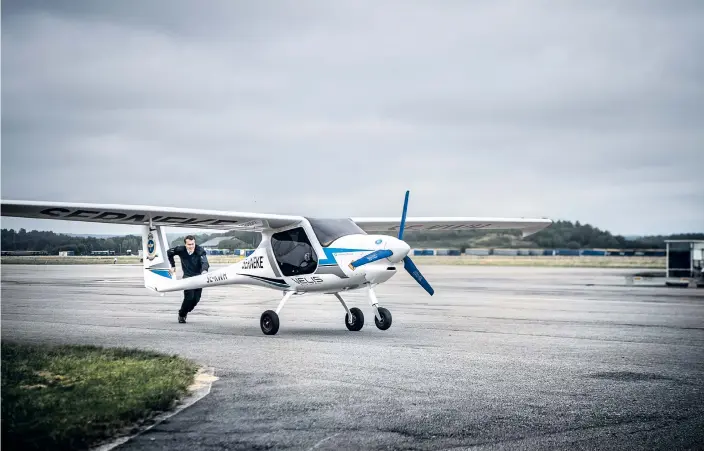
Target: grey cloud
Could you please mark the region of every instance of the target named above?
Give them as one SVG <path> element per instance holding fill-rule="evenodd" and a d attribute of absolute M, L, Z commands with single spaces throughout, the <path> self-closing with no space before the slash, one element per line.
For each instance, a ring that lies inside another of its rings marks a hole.
<path fill-rule="evenodd" d="M 83 23 L 90 22 L 111 26 L 115 25 L 132 29 L 144 29 L 158 32 L 167 35 L 193 38 L 219 34 L 238 35 L 245 37 L 255 37 L 258 30 L 265 31 L 278 25 L 287 25 L 294 28 L 307 26 L 314 15 L 313 7 L 320 8 L 326 4 L 313 5 L 309 3 L 285 0 L 253 2 L 234 2 L 227 0 L 211 0 L 206 4 L 185 0 L 155 1 L 145 2 L 137 0 L 125 0 L 117 2 L 96 2 L 88 0 L 65 0 L 60 2 L 41 0 L 13 0 L 3 2 L 3 16 L 13 18 L 23 18 L 34 15 L 49 16 Z"/>
<path fill-rule="evenodd" d="M 365 2 L 208 2 L 206 7 L 195 2 L 2 2 L 3 113 L 2 198 L 131 203 L 336 216 L 399 215 L 404 189 L 411 189 L 410 215 L 540 216 L 585 221 L 618 233 L 659 233 L 703 230 L 701 179 L 704 107 L 704 67 L 697 56 L 704 53 L 704 9 L 700 2 L 591 2 L 579 4 L 504 2 L 385 3 Z"/>

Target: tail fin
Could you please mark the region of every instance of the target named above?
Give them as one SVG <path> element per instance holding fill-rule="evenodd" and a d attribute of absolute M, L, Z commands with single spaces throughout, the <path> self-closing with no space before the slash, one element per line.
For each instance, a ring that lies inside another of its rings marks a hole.
<path fill-rule="evenodd" d="M 167 255 L 168 243 L 164 228 L 160 226 L 143 226 L 142 231 L 143 262 L 144 278 L 145 287 L 157 292 L 165 291 L 174 281 L 169 271 L 170 265 Z"/>

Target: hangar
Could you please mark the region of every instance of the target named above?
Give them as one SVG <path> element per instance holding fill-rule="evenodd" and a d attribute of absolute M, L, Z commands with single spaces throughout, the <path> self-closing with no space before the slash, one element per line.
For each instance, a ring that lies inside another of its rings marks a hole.
<path fill-rule="evenodd" d="M 666 286 L 679 286 L 704 287 L 704 240 L 666 240 Z"/>
<path fill-rule="evenodd" d="M 219 246 L 222 241 L 231 240 L 234 238 L 230 236 L 225 236 L 221 237 L 216 237 L 209 240 L 199 245 L 203 247 L 208 255 L 226 255 L 231 253 L 231 251 L 227 249 L 219 249 Z"/>

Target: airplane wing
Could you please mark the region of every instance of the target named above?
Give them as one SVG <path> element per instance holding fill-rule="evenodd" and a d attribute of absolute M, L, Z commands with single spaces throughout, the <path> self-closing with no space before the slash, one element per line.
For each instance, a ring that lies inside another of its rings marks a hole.
<path fill-rule="evenodd" d="M 200 228 L 222 230 L 235 230 L 258 231 L 286 226 L 300 221 L 304 217 L 296 216 L 222 211 L 134 205 L 108 204 L 73 203 L 36 201 L 2 200 L 0 215 L 4 216 L 104 223 L 124 225 L 148 225 L 151 217 L 152 225 L 157 226 Z"/>
<path fill-rule="evenodd" d="M 472 217 L 406 217 L 404 231 L 443 231 L 466 230 L 487 230 L 491 229 L 520 230 L 524 237 L 535 233 L 549 226 L 553 223 L 551 219 L 537 218 L 494 218 Z M 361 228 L 367 232 L 397 232 L 400 227 L 400 218 L 350 218 Z"/>

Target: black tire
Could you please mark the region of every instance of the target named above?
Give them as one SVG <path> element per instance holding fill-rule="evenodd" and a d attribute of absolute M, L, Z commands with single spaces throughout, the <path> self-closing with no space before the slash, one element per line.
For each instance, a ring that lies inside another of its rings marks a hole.
<path fill-rule="evenodd" d="M 379 314 L 382 319 L 381 323 L 375 314 L 375 323 L 378 329 L 383 330 L 387 330 L 391 326 L 392 322 L 392 316 L 390 312 L 386 309 L 380 306 L 378 309 Z"/>
<path fill-rule="evenodd" d="M 352 325 L 348 321 L 348 316 L 345 312 L 345 324 L 349 331 L 357 331 L 361 330 L 364 324 L 364 317 L 363 312 L 358 308 L 354 307 L 349 310 L 352 316 Z"/>
<path fill-rule="evenodd" d="M 274 335 L 278 332 L 279 328 L 279 318 L 277 312 L 270 310 L 266 310 L 261 316 L 260 321 L 260 325 L 262 332 L 266 335 Z"/>

